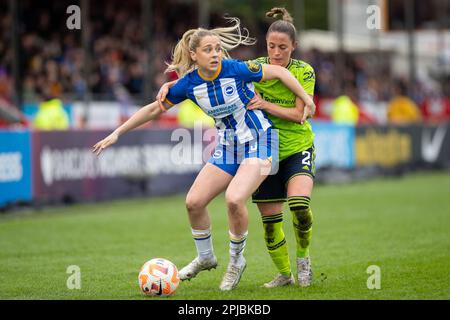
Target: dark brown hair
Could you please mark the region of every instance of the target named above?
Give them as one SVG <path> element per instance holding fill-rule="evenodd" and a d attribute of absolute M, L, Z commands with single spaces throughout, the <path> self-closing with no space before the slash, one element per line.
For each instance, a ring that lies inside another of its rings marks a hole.
<path fill-rule="evenodd" d="M 295 27 L 293 24 L 293 18 L 285 8 L 274 7 L 266 13 L 266 16 L 272 18 L 276 19 L 281 15 L 281 19 L 276 21 L 271 24 L 267 32 L 266 37 L 272 32 L 278 32 L 287 34 L 293 43 L 295 43 L 297 39 L 297 32 Z"/>

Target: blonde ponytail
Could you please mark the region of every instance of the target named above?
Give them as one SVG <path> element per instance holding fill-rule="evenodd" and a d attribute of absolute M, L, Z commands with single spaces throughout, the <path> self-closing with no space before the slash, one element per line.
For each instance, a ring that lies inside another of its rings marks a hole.
<path fill-rule="evenodd" d="M 191 58 L 190 53 L 190 47 L 189 45 L 191 41 L 192 36 L 199 30 L 197 29 L 190 29 L 184 33 L 181 40 L 177 44 L 174 49 L 172 53 L 172 63 L 167 65 L 168 66 L 165 72 L 175 71 L 180 78 L 192 70 L 195 63 Z"/>
<path fill-rule="evenodd" d="M 250 37 L 248 29 L 244 28 L 241 32 L 240 22 L 239 18 L 229 17 L 225 19 L 235 24 L 229 27 L 222 27 L 209 30 L 203 28 L 191 29 L 185 32 L 180 40 L 175 47 L 172 54 L 172 63 L 169 64 L 165 72 L 175 71 L 180 78 L 196 68 L 196 63 L 191 59 L 190 51 L 194 51 L 199 47 L 201 39 L 206 36 L 215 36 L 220 39 L 223 52 L 223 59 L 230 59 L 229 51 L 241 45 L 254 45 L 257 39 Z"/>
<path fill-rule="evenodd" d="M 248 29 L 244 28 L 241 33 L 240 23 L 240 19 L 233 17 L 224 18 L 235 25 L 228 27 L 224 27 L 212 29 L 211 32 L 215 34 L 220 40 L 223 48 L 225 57 L 230 58 L 228 51 L 230 51 L 240 45 L 246 45 L 248 46 L 256 44 L 256 39 L 250 36 Z"/>

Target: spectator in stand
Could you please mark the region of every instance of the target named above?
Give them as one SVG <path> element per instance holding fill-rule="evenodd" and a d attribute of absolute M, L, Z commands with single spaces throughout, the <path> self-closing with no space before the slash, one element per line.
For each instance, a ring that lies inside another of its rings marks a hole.
<path fill-rule="evenodd" d="M 332 104 L 332 111 L 331 116 L 334 123 L 342 124 L 357 125 L 359 116 L 359 111 L 358 107 L 352 100 L 349 96 L 345 95 L 341 95 L 334 100 Z"/>
<path fill-rule="evenodd" d="M 65 130 L 69 128 L 69 118 L 65 110 L 64 110 L 62 101 L 57 97 L 53 95 L 55 91 L 52 87 L 46 87 L 42 95 L 42 100 L 39 106 L 39 110 L 34 120 L 33 124 L 36 129 L 43 130 Z"/>
<path fill-rule="evenodd" d="M 387 113 L 389 123 L 394 124 L 402 124 L 415 123 L 421 121 L 421 114 L 419 109 L 415 102 L 406 95 L 406 85 L 400 80 L 394 87 L 394 95 L 393 99 L 389 103 Z"/>
<path fill-rule="evenodd" d="M 69 100 L 82 100 L 88 88 L 92 92 L 94 100 L 115 100 L 114 91 L 108 83 L 112 73 L 117 75 L 119 83 L 129 92 L 132 101 L 138 98 L 144 98 L 144 85 L 146 66 L 150 53 L 151 86 L 155 91 L 164 83 L 175 79 L 174 74 L 164 74 L 165 62 L 170 60 L 170 50 L 184 31 L 192 26 L 197 8 L 191 4 L 178 4 L 173 7 L 173 1 L 155 2 L 151 39 L 152 52 L 148 53 L 140 20 L 142 16 L 142 0 L 129 0 L 125 3 L 118 0 L 97 0 L 90 10 L 91 33 L 90 44 L 91 53 L 90 72 L 88 84 L 83 77 L 83 69 L 86 64 L 81 39 L 81 31 L 68 31 L 65 26 L 67 15 L 65 11 L 71 0 L 52 1 L 51 10 L 46 1 L 21 0 L 20 5 L 20 65 L 22 84 L 22 97 L 25 102 L 36 102 L 36 95 L 41 85 L 51 83 L 53 92 Z M 393 76 L 390 71 L 389 56 L 374 57 L 371 53 L 345 53 L 342 75 L 345 84 L 349 85 L 355 93 L 355 97 L 346 89 L 342 90 L 336 78 L 336 60 L 335 53 L 313 49 L 302 52 L 302 60 L 309 61 L 316 73 L 316 98 L 332 98 L 341 95 L 349 95 L 355 103 L 366 102 L 376 103 L 390 101 Z M 14 59 L 11 37 L 12 20 L 6 3 L 0 2 L 0 97 L 11 103 L 13 99 L 13 90 L 12 63 Z M 430 96 L 429 90 L 423 84 L 423 79 L 418 79 L 411 98 L 417 105 L 431 104 L 445 104 L 448 99 L 448 90 L 443 82 L 438 85 L 438 90 L 443 92 L 443 100 L 428 101 Z M 250 53 L 248 47 L 234 52 L 235 56 L 241 58 L 260 55 L 256 52 Z M 211 17 L 211 23 L 215 24 L 214 13 Z M 266 33 L 261 27 L 260 36 Z M 415 107 L 405 107 L 410 111 Z"/>

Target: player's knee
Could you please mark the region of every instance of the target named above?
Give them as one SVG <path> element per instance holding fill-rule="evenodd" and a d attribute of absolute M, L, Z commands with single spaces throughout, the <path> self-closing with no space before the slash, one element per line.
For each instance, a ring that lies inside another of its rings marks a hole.
<path fill-rule="evenodd" d="M 238 214 L 245 205 L 246 199 L 243 198 L 239 193 L 233 192 L 229 192 L 227 191 L 225 195 L 226 203 L 230 213 L 237 214 Z"/>
<path fill-rule="evenodd" d="M 269 216 L 273 215 L 274 212 L 282 212 L 283 208 L 283 202 L 278 202 L 274 203 L 257 203 L 258 209 L 261 213 L 263 220 L 265 216 Z"/>
<path fill-rule="evenodd" d="M 185 203 L 187 211 L 191 214 L 195 214 L 196 212 L 200 211 L 206 207 L 207 203 L 200 197 L 193 195 L 188 194 L 186 198 Z"/>

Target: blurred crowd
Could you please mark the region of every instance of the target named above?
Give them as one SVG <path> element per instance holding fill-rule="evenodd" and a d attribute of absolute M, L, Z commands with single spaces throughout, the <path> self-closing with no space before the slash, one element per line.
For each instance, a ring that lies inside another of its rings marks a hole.
<path fill-rule="evenodd" d="M 107 100 L 115 98 L 114 85 L 120 84 L 132 95 L 142 94 L 144 89 L 144 77 L 148 54 L 144 44 L 144 23 L 152 23 L 153 29 L 151 34 L 152 50 L 151 68 L 154 73 L 152 87 L 158 86 L 174 75 L 164 75 L 165 63 L 170 60 L 171 49 L 180 34 L 190 26 L 189 11 L 193 11 L 192 6 L 175 7 L 170 9 L 170 16 L 154 15 L 152 21 L 142 22 L 140 1 L 119 2 L 115 1 L 97 1 L 95 6 L 90 6 L 91 32 L 89 42 L 91 54 L 88 83 L 95 98 Z M 49 5 L 45 2 L 21 1 L 20 24 L 21 35 L 20 42 L 20 71 L 23 82 L 23 96 L 25 101 L 33 101 L 43 95 L 66 96 L 72 99 L 81 99 L 88 87 L 84 78 L 85 64 L 81 30 L 68 30 L 65 23 L 68 16 L 65 11 L 70 2 L 64 1 L 52 2 L 52 12 L 48 11 Z M 11 37 L 12 20 L 6 7 L 0 10 L 0 96 L 12 100 L 12 68 L 13 50 L 11 46 Z M 157 2 L 158 10 L 169 12 L 169 8 L 164 8 L 164 3 Z M 175 17 L 184 17 L 187 19 L 179 19 Z"/>
<path fill-rule="evenodd" d="M 87 89 L 87 84 L 83 75 L 86 67 L 90 70 L 88 83 L 94 99 L 107 100 L 115 99 L 123 92 L 139 101 L 145 101 L 153 97 L 144 97 L 146 61 L 150 61 L 152 96 L 165 81 L 174 79 L 174 74 L 164 74 L 166 63 L 170 60 L 171 50 L 176 42 L 187 29 L 197 26 L 197 9 L 189 3 L 182 2 L 172 7 L 169 2 L 154 2 L 153 12 L 160 12 L 153 15 L 153 21 L 141 21 L 141 1 L 131 1 L 124 2 L 99 0 L 91 9 L 90 15 L 92 23 L 89 43 L 91 54 L 90 65 L 85 64 L 81 31 L 66 29 L 67 7 L 70 3 L 64 0 L 51 2 L 52 12 L 47 9 L 51 6 L 46 1 L 25 0 L 20 2 L 20 72 L 23 84 L 23 98 L 25 102 L 54 97 L 63 97 L 70 100 L 82 99 Z M 405 79 L 395 79 L 390 73 L 389 57 L 366 54 L 347 54 L 343 57 L 344 67 L 341 72 L 344 82 L 336 81 L 336 54 L 312 50 L 301 53 L 301 58 L 311 64 L 316 72 L 316 95 L 323 97 L 336 97 L 344 92 L 353 100 L 378 101 L 389 101 L 395 94 L 396 88 L 405 87 Z M 0 7 L 0 99 L 12 101 L 13 84 L 12 77 L 12 62 L 14 58 L 11 43 L 12 19 L 4 2 Z M 419 81 L 413 90 L 414 95 L 409 97 L 419 106 L 425 97 L 434 94 Z M 255 49 L 243 49 L 233 53 L 236 58 L 249 58 L 265 54 L 258 45 L 259 51 Z M 146 23 L 152 24 L 150 60 L 146 50 L 144 29 Z M 262 40 L 265 30 L 261 30 L 258 36 Z"/>

